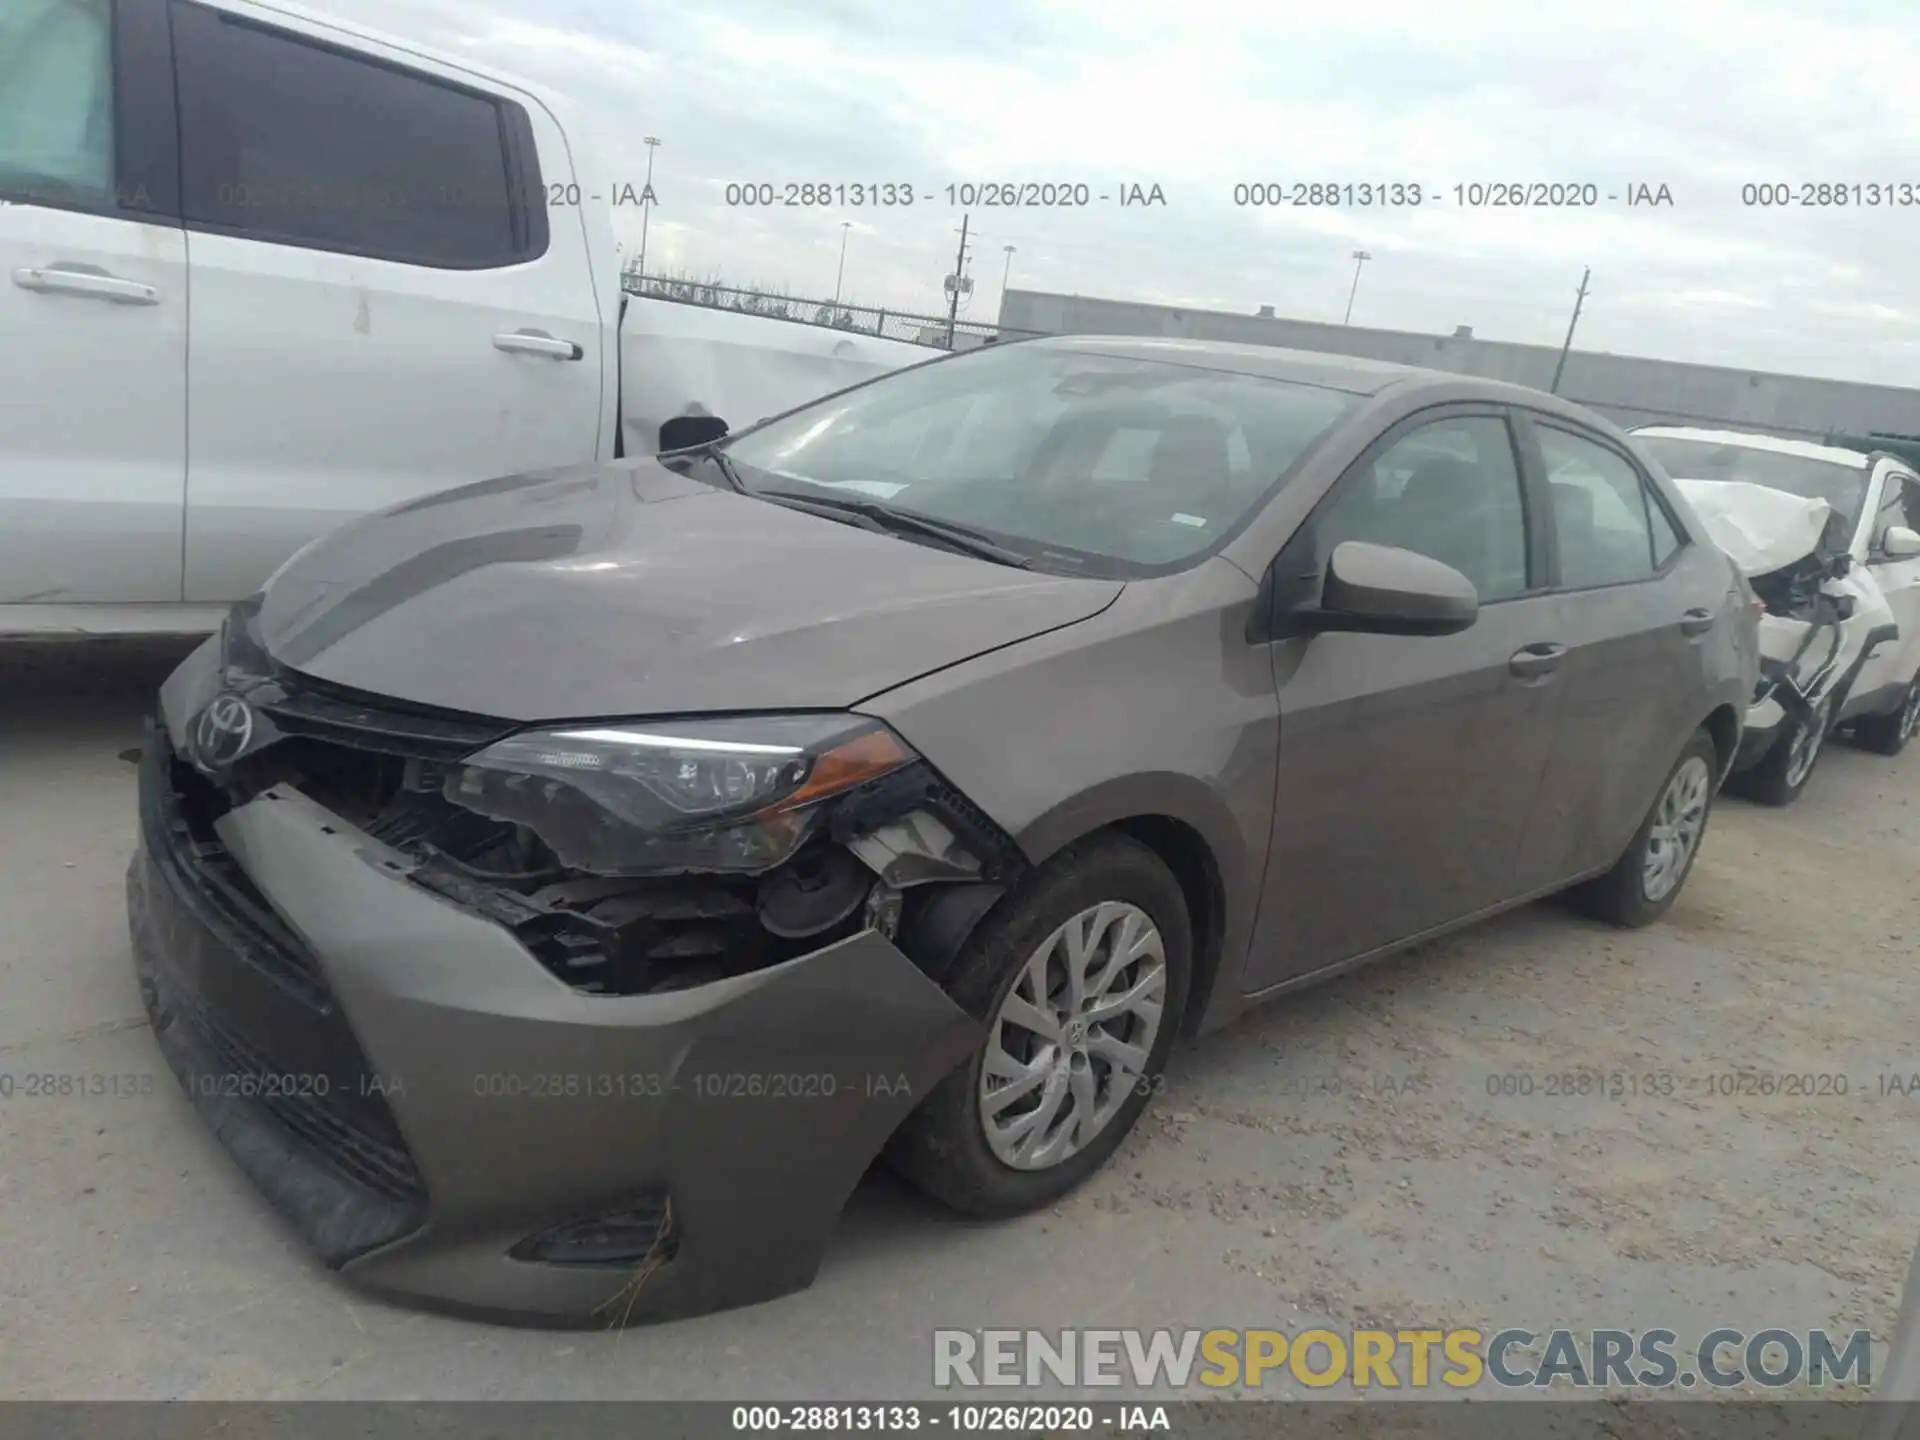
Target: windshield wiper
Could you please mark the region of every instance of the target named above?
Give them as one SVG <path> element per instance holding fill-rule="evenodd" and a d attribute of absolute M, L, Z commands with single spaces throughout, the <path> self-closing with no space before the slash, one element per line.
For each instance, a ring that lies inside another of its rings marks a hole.
<path fill-rule="evenodd" d="M 816 495 L 784 490 L 754 490 L 756 496 L 820 513 L 832 518 L 854 517 L 871 530 L 915 534 L 933 539 L 962 552 L 997 563 L 1021 569 L 1032 569 L 1033 559 L 993 541 L 980 531 L 952 522 L 939 520 L 896 508 L 878 500 Z"/>
<path fill-rule="evenodd" d="M 753 493 L 742 479 L 732 461 L 716 443 L 700 447 L 692 452 L 711 462 L 719 471 L 729 487 L 737 493 L 746 494 Z"/>

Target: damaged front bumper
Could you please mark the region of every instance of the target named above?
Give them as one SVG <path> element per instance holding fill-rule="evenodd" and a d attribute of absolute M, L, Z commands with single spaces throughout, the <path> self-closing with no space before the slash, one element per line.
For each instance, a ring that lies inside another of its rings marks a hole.
<path fill-rule="evenodd" d="M 1738 773 L 1749 769 L 1764 759 L 1785 731 L 1788 713 L 1786 706 L 1775 693 L 1771 682 L 1762 682 L 1760 698 L 1749 705 L 1745 717 L 1741 739 L 1730 772 Z"/>
<path fill-rule="evenodd" d="M 888 938 L 869 928 L 763 969 L 645 995 L 590 994 L 566 983 L 502 925 L 408 880 L 417 862 L 286 784 L 268 788 L 196 835 L 177 812 L 167 725 L 156 724 L 141 769 L 142 840 L 127 881 L 135 966 L 157 1041 L 181 1084 L 235 1160 L 324 1262 L 370 1290 L 464 1313 L 534 1323 L 613 1326 L 680 1317 L 768 1299 L 809 1285 L 847 1196 L 897 1124 L 979 1041 L 982 1029 Z"/>
<path fill-rule="evenodd" d="M 1810 621 L 1767 613 L 1760 621 L 1761 677 L 1746 713 L 1744 731 L 1732 770 L 1741 772 L 1761 762 L 1782 738 L 1804 727 L 1847 719 L 1844 707 L 1865 664 L 1880 643 L 1898 638 L 1898 627 L 1870 612 L 1860 618 L 1850 606 Z"/>

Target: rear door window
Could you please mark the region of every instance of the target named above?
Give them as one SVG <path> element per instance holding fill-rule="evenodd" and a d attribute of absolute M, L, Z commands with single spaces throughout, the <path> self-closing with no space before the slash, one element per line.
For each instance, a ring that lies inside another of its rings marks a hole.
<path fill-rule="evenodd" d="M 1562 588 L 1592 588 L 1649 579 L 1679 547 L 1680 537 L 1638 468 L 1617 451 L 1596 441 L 1538 419 L 1534 420 L 1552 503 L 1552 518 L 1558 543 Z"/>
<path fill-rule="evenodd" d="M 1647 500 L 1650 523 L 1654 565 L 1656 569 L 1663 567 L 1672 556 L 1680 549 L 1682 542 L 1678 529 L 1657 495 L 1648 487 Z"/>
<path fill-rule="evenodd" d="M 188 223 L 265 240 L 449 269 L 490 268 L 534 258 L 545 246 L 545 204 L 530 143 L 516 144 L 527 123 L 514 103 L 238 17 L 175 0 L 174 23 L 181 123 L 183 205 Z"/>

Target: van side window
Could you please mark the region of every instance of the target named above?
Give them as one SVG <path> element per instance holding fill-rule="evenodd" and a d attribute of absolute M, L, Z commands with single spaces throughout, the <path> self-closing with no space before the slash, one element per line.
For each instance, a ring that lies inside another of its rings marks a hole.
<path fill-rule="evenodd" d="M 512 103 L 227 14 L 175 0 L 173 12 L 180 108 L 183 206 L 188 225 L 275 242 L 449 269 L 481 269 L 526 261 L 544 249 L 544 194 L 538 178 L 514 163 Z M 525 220 L 534 205 L 542 218 L 536 235 Z"/>
<path fill-rule="evenodd" d="M 69 206 L 105 203 L 114 190 L 111 0 L 6 0 L 0 7 L 0 196 L 20 202 Z"/>

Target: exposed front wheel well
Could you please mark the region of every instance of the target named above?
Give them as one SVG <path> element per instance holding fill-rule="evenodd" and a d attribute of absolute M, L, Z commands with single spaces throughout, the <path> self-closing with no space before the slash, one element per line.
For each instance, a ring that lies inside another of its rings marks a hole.
<path fill-rule="evenodd" d="M 1112 828 L 1149 847 L 1172 871 L 1185 897 L 1193 938 L 1193 970 L 1180 1031 L 1191 1035 L 1205 1013 L 1220 966 L 1224 919 L 1224 889 L 1215 855 L 1199 831 L 1183 821 L 1164 815 L 1140 815 L 1114 822 Z"/>
<path fill-rule="evenodd" d="M 1718 763 L 1718 779 L 1725 779 L 1735 759 L 1740 729 L 1739 716 L 1732 705 L 1724 704 L 1716 708 L 1702 723 L 1714 742 Z"/>

